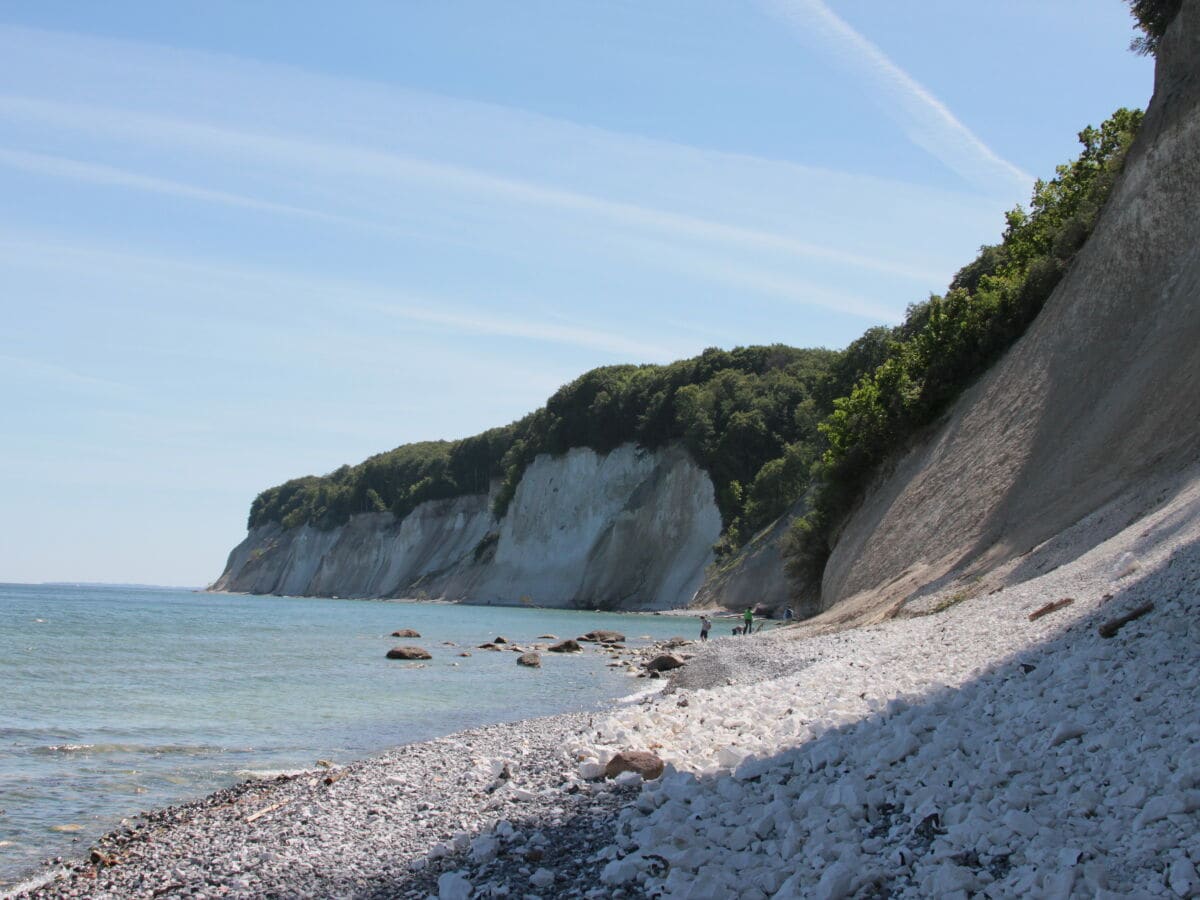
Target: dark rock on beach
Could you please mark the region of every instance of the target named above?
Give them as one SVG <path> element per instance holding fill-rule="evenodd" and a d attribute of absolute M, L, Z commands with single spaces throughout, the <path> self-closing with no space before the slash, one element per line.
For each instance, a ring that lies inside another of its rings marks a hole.
<path fill-rule="evenodd" d="M 651 661 L 646 664 L 646 668 L 652 672 L 662 672 L 678 668 L 684 665 L 683 661 L 669 654 L 663 654 L 653 658 Z"/>
<path fill-rule="evenodd" d="M 647 751 L 622 751 L 613 756 L 605 767 L 604 778 L 611 779 L 626 771 L 635 772 L 646 780 L 652 780 L 662 776 L 664 769 L 664 762 L 654 753 Z"/>
<path fill-rule="evenodd" d="M 575 640 L 567 639 L 548 648 L 548 652 L 560 653 L 571 652 L 578 652 L 582 651 L 582 647 Z"/>

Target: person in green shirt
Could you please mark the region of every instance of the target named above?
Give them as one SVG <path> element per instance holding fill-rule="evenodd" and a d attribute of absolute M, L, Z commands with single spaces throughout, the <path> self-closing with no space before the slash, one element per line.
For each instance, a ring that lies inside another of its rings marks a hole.
<path fill-rule="evenodd" d="M 748 635 L 753 633 L 753 610 L 751 607 L 747 607 L 743 616 L 744 622 L 743 634 Z"/>

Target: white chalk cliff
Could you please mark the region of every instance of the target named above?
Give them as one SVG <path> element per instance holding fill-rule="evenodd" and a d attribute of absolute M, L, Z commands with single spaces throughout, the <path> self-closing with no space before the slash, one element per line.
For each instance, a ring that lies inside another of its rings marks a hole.
<path fill-rule="evenodd" d="M 687 605 L 700 586 L 722 527 L 711 480 L 680 446 L 650 451 L 627 444 L 605 455 L 578 447 L 559 457 L 539 456 L 526 470 L 503 519 L 493 517 L 489 496 L 477 495 L 424 503 L 400 520 L 388 513 L 359 514 L 340 527 L 323 531 L 308 525 L 288 530 L 275 523 L 255 527 L 233 551 L 214 590 L 299 596 L 418 597 L 485 603 L 616 609 L 659 609 Z"/>

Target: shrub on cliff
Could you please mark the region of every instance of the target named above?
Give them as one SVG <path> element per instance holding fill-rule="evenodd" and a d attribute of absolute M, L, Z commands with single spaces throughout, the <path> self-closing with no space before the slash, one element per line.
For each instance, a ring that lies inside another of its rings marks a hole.
<path fill-rule="evenodd" d="M 1139 29 L 1144 33 L 1131 41 L 1131 49 L 1142 55 L 1156 54 L 1161 39 L 1171 22 L 1178 13 L 1182 5 L 1182 0 L 1130 0 L 1131 12 Z"/>

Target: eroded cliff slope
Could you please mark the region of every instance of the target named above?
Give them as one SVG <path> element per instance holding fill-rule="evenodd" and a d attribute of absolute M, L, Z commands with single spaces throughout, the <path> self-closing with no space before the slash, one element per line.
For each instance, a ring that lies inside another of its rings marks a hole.
<path fill-rule="evenodd" d="M 540 456 L 528 467 L 502 520 L 494 519 L 489 496 L 477 495 L 424 503 L 401 520 L 386 512 L 353 516 L 347 524 L 324 531 L 308 525 L 287 529 L 275 523 L 257 526 L 232 553 L 215 590 L 306 596 L 422 597 L 486 603 L 617 609 L 655 609 L 687 605 L 700 585 L 722 527 L 711 480 L 679 446 L 651 452 L 627 444 L 606 455 L 578 447 L 559 457 Z"/>
<path fill-rule="evenodd" d="M 843 527 L 823 576 L 822 606 L 839 605 L 866 618 L 916 594 L 952 588 L 966 594 L 980 593 L 1065 563 L 1129 524 L 1186 483 L 1200 444 L 1200 144 L 1200 0 L 1187 0 L 1161 44 L 1154 95 L 1141 131 L 1091 238 L 1029 331 L 983 379 L 961 397 L 937 429 L 878 480 Z"/>

